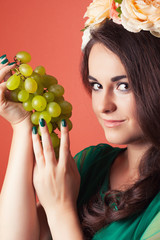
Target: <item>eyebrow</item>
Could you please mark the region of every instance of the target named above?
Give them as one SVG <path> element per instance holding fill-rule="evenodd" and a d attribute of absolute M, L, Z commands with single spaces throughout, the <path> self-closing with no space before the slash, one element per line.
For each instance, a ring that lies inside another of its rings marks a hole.
<path fill-rule="evenodd" d="M 111 81 L 114 82 L 118 81 L 124 78 L 128 78 L 127 77 L 126 75 L 121 75 L 113 77 L 112 76 Z M 90 79 L 98 82 L 99 81 L 95 78 L 89 75 L 88 78 Z"/>

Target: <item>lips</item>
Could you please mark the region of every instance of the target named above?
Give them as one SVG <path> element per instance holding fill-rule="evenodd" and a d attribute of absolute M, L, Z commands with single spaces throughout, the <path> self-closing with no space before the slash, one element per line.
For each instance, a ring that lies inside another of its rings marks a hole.
<path fill-rule="evenodd" d="M 103 119 L 104 123 L 105 126 L 110 128 L 118 126 L 124 123 L 125 120 L 107 120 Z"/>

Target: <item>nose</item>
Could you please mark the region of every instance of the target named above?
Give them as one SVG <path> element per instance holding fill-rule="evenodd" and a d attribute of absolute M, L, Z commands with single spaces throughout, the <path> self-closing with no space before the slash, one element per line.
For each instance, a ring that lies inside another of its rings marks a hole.
<path fill-rule="evenodd" d="M 113 94 L 109 92 L 104 92 L 100 97 L 98 105 L 99 105 L 98 107 L 100 112 L 103 113 L 108 113 L 113 112 L 117 109 L 117 105 Z"/>

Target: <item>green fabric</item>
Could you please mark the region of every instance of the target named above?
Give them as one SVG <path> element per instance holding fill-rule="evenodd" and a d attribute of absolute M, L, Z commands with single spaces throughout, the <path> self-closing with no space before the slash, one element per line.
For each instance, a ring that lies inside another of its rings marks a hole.
<path fill-rule="evenodd" d="M 111 165 L 120 152 L 126 150 L 119 148 L 113 148 L 112 146 L 105 144 L 100 144 L 96 146 L 91 146 L 85 149 L 80 152 L 74 157 L 79 171 L 81 176 L 81 183 L 79 195 L 77 204 L 79 208 L 80 207 L 89 200 L 92 195 L 96 193 L 100 188 L 100 193 L 103 198 L 104 191 L 107 191 L 108 187 L 108 183 L 109 173 Z M 139 214 L 135 214 L 130 217 L 124 219 L 119 221 L 114 222 L 100 230 L 94 235 L 93 240 L 127 240 L 133 240 L 160 239 L 159 235 L 160 227 L 160 191 L 154 198 L 147 208 Z M 158 236 L 154 238 L 153 236 Z"/>

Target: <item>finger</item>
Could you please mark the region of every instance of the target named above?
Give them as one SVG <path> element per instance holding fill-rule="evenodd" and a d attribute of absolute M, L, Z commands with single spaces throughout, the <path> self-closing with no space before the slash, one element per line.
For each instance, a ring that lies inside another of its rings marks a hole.
<path fill-rule="evenodd" d="M 7 64 L 8 62 L 8 58 L 7 60 L 6 54 L 3 54 L 0 58 L 0 69 L 4 67 L 3 66 Z"/>
<path fill-rule="evenodd" d="M 40 119 L 39 124 L 40 122 L 40 127 L 42 142 L 43 149 L 45 161 L 46 165 L 51 166 L 55 165 L 55 166 L 57 165 L 57 161 L 55 155 L 55 154 L 52 143 L 50 135 L 48 129 L 47 125 L 44 119 Z"/>
<path fill-rule="evenodd" d="M 5 76 L 8 75 L 7 78 L 9 75 L 8 74 L 10 73 L 11 69 L 13 69 L 16 65 L 17 64 L 8 65 L 8 63 L 4 64 L 3 67 L 1 63 L 0 65 L 0 82 L 2 82 L 4 78 L 6 81 Z"/>
<path fill-rule="evenodd" d="M 70 145 L 69 134 L 68 127 L 66 122 L 67 121 L 63 119 L 61 122 L 61 137 L 60 148 L 59 163 L 64 165 L 64 163 L 65 165 L 68 158 L 70 155 Z"/>
<path fill-rule="evenodd" d="M 43 152 L 42 146 L 40 140 L 39 134 L 37 132 L 37 128 L 34 126 L 32 129 L 32 135 L 33 147 L 35 158 L 35 160 L 37 164 L 39 167 L 43 167 L 45 164 L 45 162 Z"/>
<path fill-rule="evenodd" d="M 9 64 L 7 63 L 9 63 L 7 58 L 6 55 L 3 55 L 0 60 L 0 69 L 1 69 L 5 66 Z M 3 58 L 3 56 L 4 56 L 4 57 Z"/>
<path fill-rule="evenodd" d="M 4 81 L 7 81 L 12 74 L 11 70 L 8 72 L 7 73 L 4 77 Z"/>

